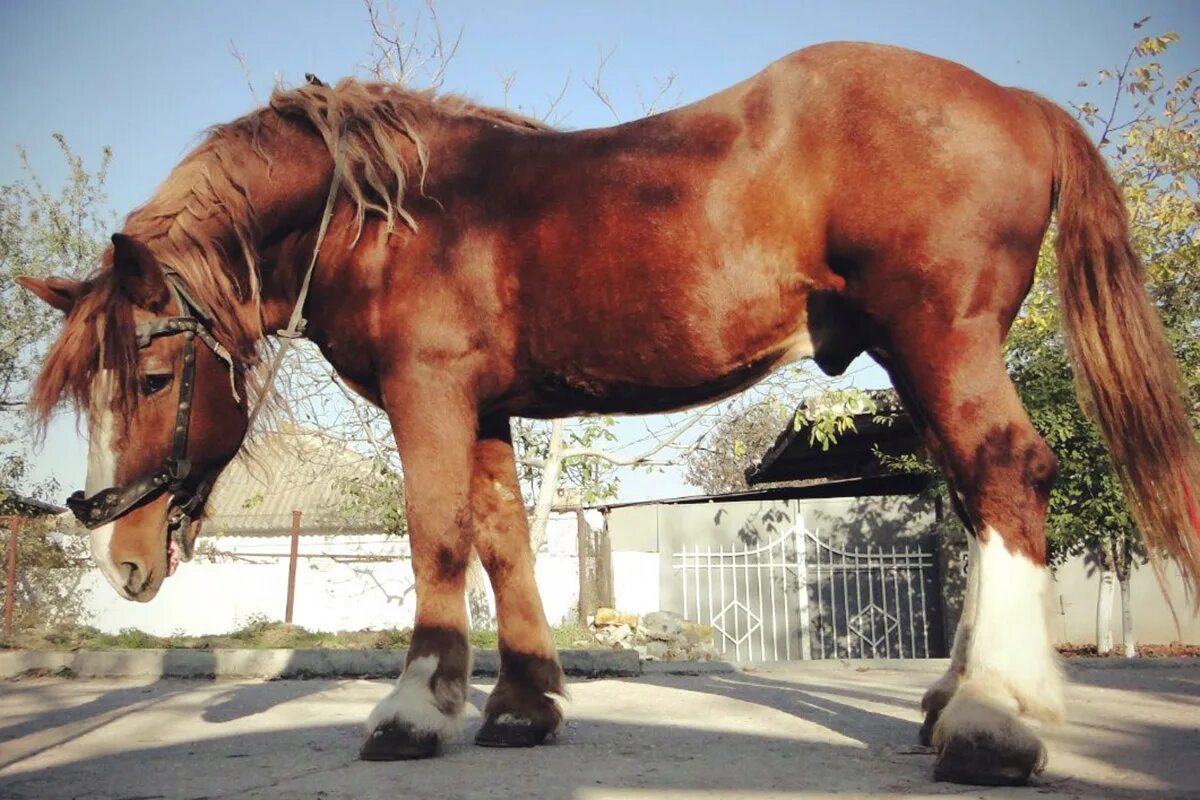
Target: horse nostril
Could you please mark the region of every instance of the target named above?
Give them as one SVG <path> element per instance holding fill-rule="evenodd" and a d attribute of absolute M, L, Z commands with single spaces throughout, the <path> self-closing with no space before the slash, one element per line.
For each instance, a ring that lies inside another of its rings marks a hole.
<path fill-rule="evenodd" d="M 124 561 L 120 563 L 120 570 L 125 579 L 124 585 L 129 594 L 136 595 L 145 587 L 147 575 L 147 571 L 139 562 L 131 561 Z"/>

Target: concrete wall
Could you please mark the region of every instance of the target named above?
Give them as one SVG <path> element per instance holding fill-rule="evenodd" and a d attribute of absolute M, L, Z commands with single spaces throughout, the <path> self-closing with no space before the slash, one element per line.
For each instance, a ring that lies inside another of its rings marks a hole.
<path fill-rule="evenodd" d="M 830 537 L 834 546 L 854 548 L 907 542 L 939 535 L 934 505 L 917 496 L 784 501 L 748 501 L 674 505 L 650 504 L 610 509 L 606 522 L 612 546 L 618 609 L 640 611 L 656 599 L 663 609 L 682 609 L 682 589 L 672 567 L 672 554 L 684 550 L 716 548 L 771 542 L 791 526 L 797 511 L 810 529 Z M 1177 568 L 1169 566 L 1166 573 L 1168 593 L 1180 618 L 1179 630 L 1151 568 L 1136 568 L 1132 580 L 1133 616 L 1137 642 L 1161 644 L 1178 640 L 1200 645 L 1200 617 L 1193 613 Z M 1057 568 L 1049 609 L 1051 636 L 1058 642 L 1095 643 L 1096 608 L 1099 580 L 1095 570 L 1080 557 Z M 938 538 L 938 576 L 942 585 L 943 640 L 948 649 L 957 626 L 966 579 L 966 533 L 959 527 L 947 524 L 945 538 Z M 1112 620 L 1114 642 L 1121 641 L 1121 616 L 1118 593 L 1114 600 Z M 652 569 L 658 574 L 658 598 L 645 590 Z M 635 555 L 639 559 L 637 572 L 627 566 Z M 634 591 L 643 592 L 639 600 L 632 600 Z"/>
<path fill-rule="evenodd" d="M 773 500 L 723 501 L 689 504 L 651 504 L 612 508 L 606 522 L 614 557 L 614 570 L 619 609 L 627 610 L 621 603 L 621 592 L 634 578 L 615 568 L 619 553 L 658 553 L 658 601 L 664 609 L 682 608 L 682 590 L 672 565 L 672 555 L 682 550 L 690 551 L 768 544 L 792 527 L 798 512 L 810 530 L 818 531 L 836 547 L 890 546 L 899 543 L 911 543 L 930 535 L 936 521 L 933 505 L 918 496 L 889 497 L 841 498 L 789 501 Z"/>
<path fill-rule="evenodd" d="M 208 540 L 226 555 L 215 561 L 198 556 L 166 580 L 158 596 L 147 605 L 121 600 L 98 572 L 89 573 L 83 584 L 91 624 L 108 633 L 132 627 L 157 635 L 197 635 L 226 633 L 243 626 L 258 614 L 272 620 L 284 619 L 290 540 L 286 537 L 225 537 Z M 298 560 L 293 622 L 311 630 L 326 631 L 411 627 L 415 611 L 415 587 L 407 540 L 373 533 L 301 537 L 299 553 L 315 557 Z M 579 582 L 575 515 L 553 516 L 547 542 L 537 557 L 536 576 L 550 624 L 576 619 Z"/>
<path fill-rule="evenodd" d="M 1181 575 L 1177 567 L 1171 563 L 1165 570 L 1165 585 L 1179 619 L 1180 626 L 1177 630 L 1167 601 L 1150 565 L 1134 568 L 1130 587 L 1135 640 L 1140 643 L 1163 644 L 1178 641 L 1188 644 L 1200 644 L 1200 615 L 1195 614 L 1185 594 Z M 1055 582 L 1051 613 L 1051 635 L 1056 641 L 1083 644 L 1096 644 L 1096 619 L 1099 582 L 1099 572 L 1083 558 L 1076 558 L 1055 569 Z M 1120 594 L 1116 589 L 1113 600 L 1112 627 L 1113 641 L 1119 646 L 1122 640 Z"/>
<path fill-rule="evenodd" d="M 643 614 L 663 609 L 660 590 L 660 557 L 659 553 L 625 552 L 613 550 L 612 561 L 614 581 L 614 604 L 620 611 Z"/>

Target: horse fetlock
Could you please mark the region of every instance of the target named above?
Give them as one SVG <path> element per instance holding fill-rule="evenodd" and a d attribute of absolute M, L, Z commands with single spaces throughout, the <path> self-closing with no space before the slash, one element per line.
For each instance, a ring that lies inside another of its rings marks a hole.
<path fill-rule="evenodd" d="M 937 750 L 934 776 L 936 780 L 975 785 L 1025 785 L 1032 774 L 1042 772 L 1046 763 L 1046 750 L 1041 741 L 1031 728 L 1018 718 L 1016 705 L 1011 699 L 985 689 L 965 687 L 953 696 L 943 709 L 932 730 L 932 743 Z"/>
<path fill-rule="evenodd" d="M 926 691 L 921 701 L 921 709 L 925 716 L 919 735 L 920 743 L 925 746 L 931 746 L 933 730 L 942 711 L 949 703 L 958 687 L 962 676 L 953 666 L 933 685 Z"/>
<path fill-rule="evenodd" d="M 485 707 L 485 721 L 474 739 L 477 745 L 498 747 L 528 747 L 552 741 L 557 737 L 563 726 L 563 714 L 558 702 L 548 692 L 562 693 L 560 670 L 551 683 L 520 683 L 502 676 Z"/>
<path fill-rule="evenodd" d="M 466 680 L 450 680 L 437 675 L 438 656 L 429 655 L 416 658 L 408 664 L 392 691 L 375 706 L 367 720 L 368 737 L 359 752 L 363 760 L 403 760 L 436 756 L 445 742 L 455 739 L 461 731 L 466 694 Z"/>

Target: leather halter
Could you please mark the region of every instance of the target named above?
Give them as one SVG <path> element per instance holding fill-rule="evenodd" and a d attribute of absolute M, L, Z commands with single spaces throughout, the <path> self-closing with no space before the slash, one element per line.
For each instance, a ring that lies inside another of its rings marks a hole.
<path fill-rule="evenodd" d="M 204 503 L 212 484 L 189 487 L 187 482 L 192 466 L 186 452 L 195 382 L 196 337 L 205 344 L 234 374 L 237 368 L 226 348 L 217 341 L 208 328 L 209 319 L 200 306 L 188 293 L 175 273 L 164 268 L 164 276 L 180 310 L 180 316 L 158 318 L 139 324 L 136 329 L 138 349 L 146 348 L 157 337 L 180 335 L 184 336 L 183 365 L 179 380 L 179 391 L 171 453 L 159 468 L 126 485 L 110 487 L 86 497 L 83 491 L 76 491 L 66 501 L 67 505 L 84 526 L 90 529 L 109 523 L 164 492 L 171 494 L 171 512 L 169 521 L 173 527 L 182 527 Z"/>
<path fill-rule="evenodd" d="M 136 326 L 138 349 L 148 347 L 154 338 L 182 334 L 185 338 L 183 361 L 171 454 L 159 468 L 128 485 L 109 487 L 89 496 L 76 490 L 65 503 L 85 527 L 93 529 L 115 520 L 163 492 L 169 492 L 172 497 L 168 520 L 168 535 L 173 530 L 185 551 L 187 523 L 204 504 L 212 487 L 211 480 L 189 488 L 186 482 L 192 470 L 186 452 L 195 377 L 195 338 L 199 337 L 230 370 L 231 385 L 238 368 L 227 351 L 210 332 L 211 317 L 187 291 L 178 275 L 164 265 L 162 273 L 180 308 L 180 316 L 157 318 Z M 291 343 L 304 335 L 307 325 L 303 312 L 318 257 L 329 226 L 342 181 L 347 148 L 346 132 L 342 128 L 334 154 L 333 172 L 311 259 L 304 276 L 286 328 L 275 332 L 282 343 L 267 374 L 266 386 L 271 384 Z M 263 407 L 268 392 L 265 388 L 248 414 L 246 431 L 250 430 Z"/>

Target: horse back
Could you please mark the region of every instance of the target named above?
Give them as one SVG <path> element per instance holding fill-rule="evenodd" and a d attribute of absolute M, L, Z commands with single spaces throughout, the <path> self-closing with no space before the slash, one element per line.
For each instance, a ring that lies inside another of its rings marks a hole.
<path fill-rule="evenodd" d="M 486 352 L 489 402 L 506 412 L 530 415 L 661 410 L 707 401 L 744 387 L 783 362 L 810 355 L 835 372 L 872 343 L 873 328 L 916 303 L 931 302 L 948 314 L 971 302 L 1016 311 L 1049 215 L 1052 152 L 1040 112 L 1028 101 L 956 64 L 896 48 L 834 43 L 796 52 L 739 85 L 690 106 L 611 128 L 573 132 L 533 131 L 467 120 L 447 136 L 441 163 L 431 164 L 426 191 L 438 204 L 425 218 L 425 290 L 454 283 L 456 295 L 473 297 L 449 310 Z M 996 251 L 1017 252 L 1030 268 L 997 275 L 986 261 Z"/>

